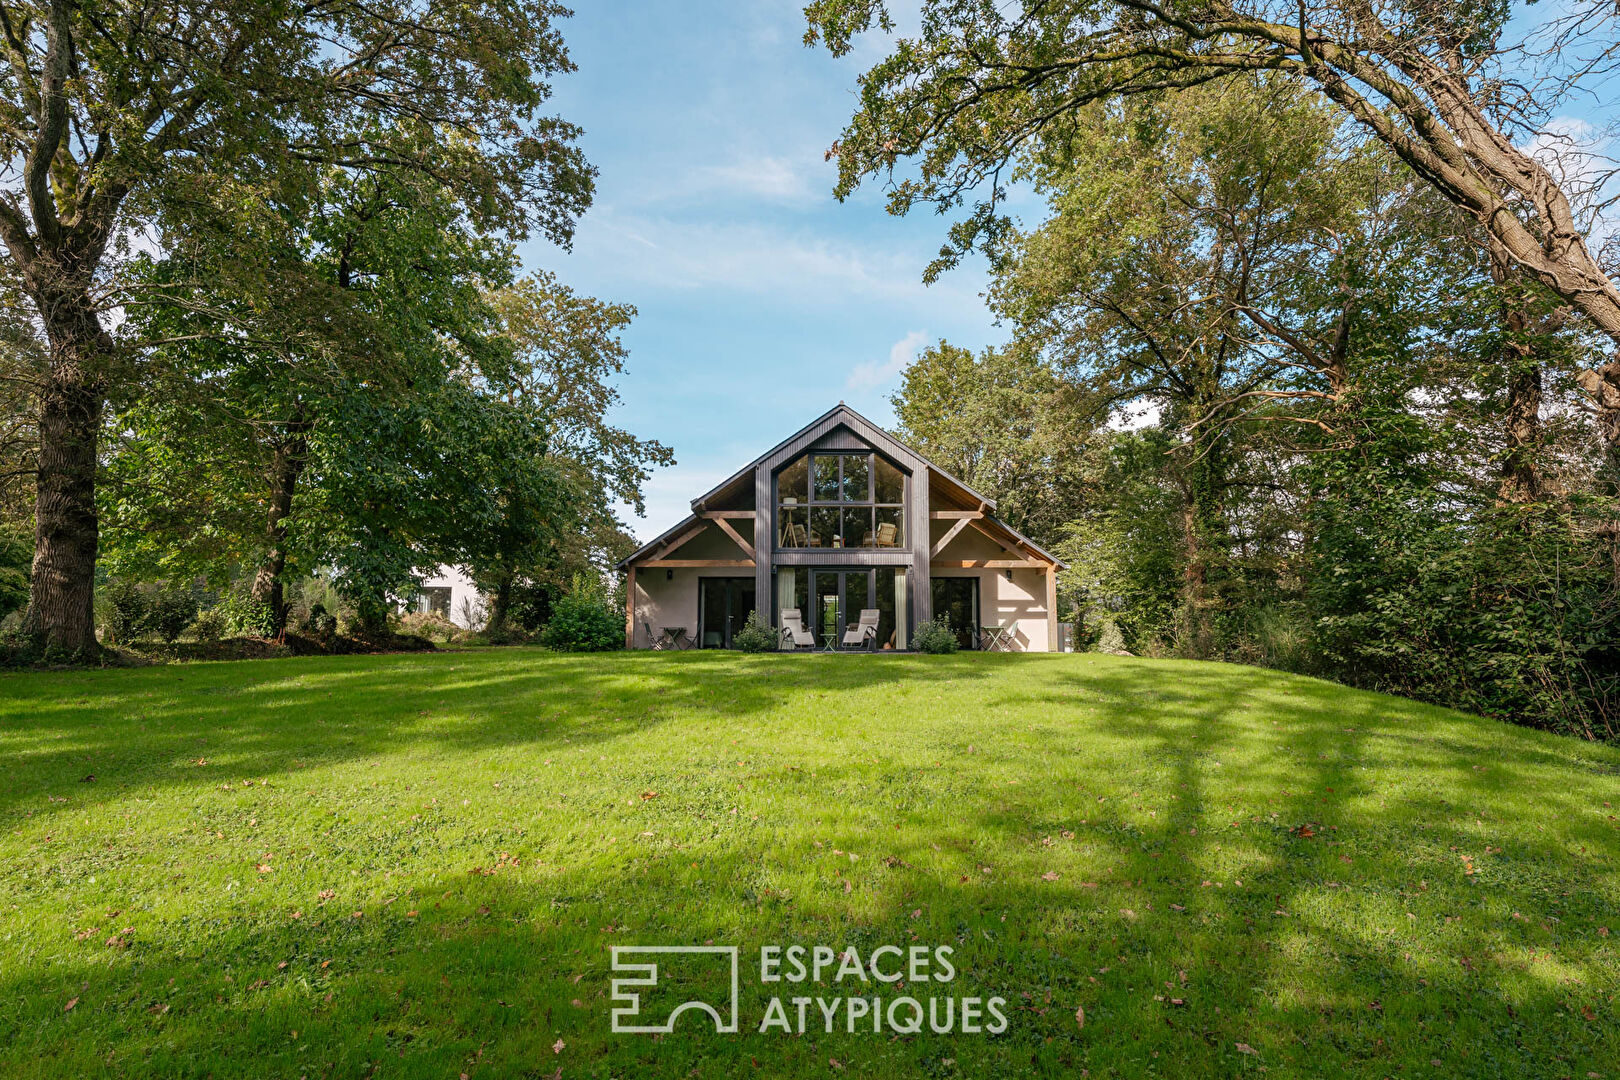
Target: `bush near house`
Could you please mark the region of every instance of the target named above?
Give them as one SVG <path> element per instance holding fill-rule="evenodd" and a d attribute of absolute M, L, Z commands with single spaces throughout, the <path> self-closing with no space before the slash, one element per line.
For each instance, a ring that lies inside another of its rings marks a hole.
<path fill-rule="evenodd" d="M 608 651 L 624 648 L 624 615 L 610 602 L 606 590 L 597 582 L 582 575 L 575 578 L 570 592 L 555 603 L 551 617 L 541 632 L 540 642 L 548 648 L 559 651 L 574 652 Z"/>
<path fill-rule="evenodd" d="M 915 650 L 922 653 L 938 655 L 956 653 L 959 648 L 958 638 L 945 619 L 938 617 L 919 623 L 913 634 L 912 645 Z"/>
<path fill-rule="evenodd" d="M 739 650 L 750 653 L 759 653 L 776 651 L 780 646 L 780 632 L 772 626 L 758 610 L 750 611 L 743 628 L 733 635 L 733 644 Z"/>

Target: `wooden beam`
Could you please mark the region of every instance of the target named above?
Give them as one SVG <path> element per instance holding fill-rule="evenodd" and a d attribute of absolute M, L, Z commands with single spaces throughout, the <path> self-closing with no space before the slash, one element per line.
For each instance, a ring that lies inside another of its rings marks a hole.
<path fill-rule="evenodd" d="M 1030 568 L 1041 568 L 1049 565 L 1039 561 L 1023 559 L 984 559 L 982 560 L 931 560 L 930 567 L 956 569 L 990 568 L 995 569 Z"/>
<path fill-rule="evenodd" d="M 739 560 L 713 559 L 656 559 L 638 564 L 646 568 L 753 568 L 757 565 L 753 559 Z"/>
<path fill-rule="evenodd" d="M 625 645 L 626 649 L 632 649 L 634 644 L 636 569 L 634 565 L 627 568 L 626 589 L 626 612 Z"/>
<path fill-rule="evenodd" d="M 712 519 L 737 519 L 750 520 L 756 518 L 756 510 L 705 510 L 700 513 L 701 517 Z"/>
<path fill-rule="evenodd" d="M 979 510 L 934 510 L 930 512 L 930 519 L 970 519 L 984 517 L 983 512 Z"/>
<path fill-rule="evenodd" d="M 930 552 L 931 558 L 937 558 L 945 548 L 970 523 L 968 518 L 959 518 L 941 538 L 938 542 L 933 545 Z"/>
<path fill-rule="evenodd" d="M 1046 593 L 1048 640 L 1048 652 L 1059 652 L 1058 628 L 1056 567 L 1049 565 L 1046 570 Z"/>
<path fill-rule="evenodd" d="M 686 530 L 672 538 L 661 546 L 650 558 L 657 559 L 676 549 L 699 534 L 706 526 L 706 521 L 700 520 Z"/>
<path fill-rule="evenodd" d="M 755 547 L 742 538 L 729 521 L 722 517 L 713 517 L 714 523 L 726 534 L 730 537 L 747 556 L 751 560 L 757 557 Z"/>
<path fill-rule="evenodd" d="M 1017 554 L 1014 548 L 1010 547 L 1003 538 L 997 536 L 984 525 L 981 518 L 968 519 L 968 524 L 987 537 L 1005 552 L 1009 554 Z"/>

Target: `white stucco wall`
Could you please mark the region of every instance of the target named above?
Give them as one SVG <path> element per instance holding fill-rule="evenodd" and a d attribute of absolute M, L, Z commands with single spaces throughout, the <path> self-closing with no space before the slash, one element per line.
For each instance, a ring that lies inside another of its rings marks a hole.
<path fill-rule="evenodd" d="M 466 608 L 470 606 L 482 610 L 484 603 L 484 597 L 460 568 L 441 566 L 421 583 L 425 587 L 449 587 L 451 591 L 450 620 L 462 628 L 470 628 Z"/>
<path fill-rule="evenodd" d="M 635 576 L 635 618 L 633 648 L 650 648 L 648 626 L 655 637 L 666 627 L 684 627 L 688 637 L 696 637 L 698 632 L 698 575 L 716 573 L 692 568 L 653 569 L 639 568 Z"/>
<path fill-rule="evenodd" d="M 938 577 L 975 578 L 979 581 L 980 624 L 1012 624 L 1015 628 L 1012 640 L 1013 651 L 1044 652 L 1056 647 L 1050 639 L 1046 593 L 1046 571 L 1042 568 L 1012 568 L 1010 581 L 1006 569 L 972 568 L 966 569 L 938 568 L 932 572 Z M 977 530 L 969 527 L 963 529 L 938 556 L 940 561 L 1003 560 L 1018 557 L 1003 550 Z M 933 542 L 944 535 L 953 523 L 948 519 L 932 522 Z"/>

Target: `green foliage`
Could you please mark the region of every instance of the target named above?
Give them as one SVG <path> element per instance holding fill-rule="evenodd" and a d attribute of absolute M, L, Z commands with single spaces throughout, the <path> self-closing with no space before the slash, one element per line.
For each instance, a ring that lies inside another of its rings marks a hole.
<path fill-rule="evenodd" d="M 751 610 L 743 627 L 733 634 L 733 645 L 741 651 L 752 653 L 775 652 L 780 646 L 780 634 L 758 610 Z"/>
<path fill-rule="evenodd" d="M 106 584 L 97 600 L 96 609 L 106 639 L 113 643 L 125 643 L 137 640 L 145 627 L 149 604 L 147 597 L 133 582 L 115 579 Z"/>
<path fill-rule="evenodd" d="M 329 639 L 337 635 L 339 628 L 339 620 L 336 615 L 328 611 L 322 602 L 316 601 L 310 607 L 305 617 L 300 624 L 300 628 L 309 635 L 322 640 Z"/>
<path fill-rule="evenodd" d="M 217 603 L 199 612 L 191 625 L 191 634 L 199 643 L 215 643 L 224 639 L 230 630 L 225 610 Z"/>
<path fill-rule="evenodd" d="M 959 642 L 955 632 L 944 618 L 937 617 L 917 624 L 912 635 L 912 648 L 921 653 L 937 655 L 956 653 L 959 648 Z"/>
<path fill-rule="evenodd" d="M 599 579 L 579 574 L 573 581 L 572 589 L 555 604 L 551 617 L 541 632 L 540 642 L 550 649 L 567 652 L 592 652 L 622 649 L 624 645 L 624 618 L 622 612 L 615 609 Z"/>
<path fill-rule="evenodd" d="M 198 615 L 198 601 L 190 589 L 163 588 L 151 596 L 145 622 L 146 628 L 160 640 L 166 643 L 174 643 Z"/>
<path fill-rule="evenodd" d="M 268 638 L 276 634 L 275 621 L 269 605 L 262 600 L 255 597 L 241 584 L 224 593 L 217 606 L 223 618 L 227 633 L 232 636 L 242 636 Z"/>
<path fill-rule="evenodd" d="M 151 639 L 173 644 L 198 615 L 198 602 L 191 589 L 160 584 L 145 586 L 115 578 L 104 586 L 98 599 L 97 608 L 104 634 L 109 642 L 122 644 Z"/>
<path fill-rule="evenodd" d="M 0 523 L 0 621 L 27 605 L 33 552 L 33 543 L 23 527 Z"/>

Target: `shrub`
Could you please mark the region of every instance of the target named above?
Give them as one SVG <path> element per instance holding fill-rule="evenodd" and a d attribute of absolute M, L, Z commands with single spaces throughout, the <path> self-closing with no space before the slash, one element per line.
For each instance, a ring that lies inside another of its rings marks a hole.
<path fill-rule="evenodd" d="M 190 590 L 169 588 L 155 592 L 148 601 L 144 630 L 166 643 L 173 643 L 198 615 L 198 603 Z"/>
<path fill-rule="evenodd" d="M 324 603 L 317 600 L 309 608 L 299 625 L 302 632 L 317 639 L 326 640 L 335 637 L 338 631 L 338 618 L 328 610 Z"/>
<path fill-rule="evenodd" d="M 401 633 L 422 637 L 435 642 L 457 642 L 467 639 L 470 635 L 468 631 L 453 622 L 440 613 L 432 611 L 405 613 L 399 620 Z M 335 630 L 335 619 L 332 624 Z"/>
<path fill-rule="evenodd" d="M 1097 637 L 1096 651 L 1114 655 L 1129 655 L 1126 646 L 1124 637 L 1116 621 L 1110 617 L 1105 617 Z"/>
<path fill-rule="evenodd" d="M 132 582 L 116 580 L 107 584 L 102 591 L 98 611 L 105 638 L 114 643 L 126 643 L 137 639 L 145 629 L 149 605 L 148 598 Z"/>
<path fill-rule="evenodd" d="M 275 630 L 273 614 L 268 603 L 253 597 L 245 588 L 237 587 L 227 592 L 218 605 L 223 614 L 227 630 L 233 636 L 246 636 L 262 638 L 273 637 Z"/>
<path fill-rule="evenodd" d="M 541 643 L 554 650 L 576 652 L 605 651 L 622 648 L 624 643 L 624 618 L 609 601 L 599 583 L 593 583 L 581 576 L 575 578 L 573 590 L 554 604 L 552 616 L 541 634 Z"/>
<path fill-rule="evenodd" d="M 944 618 L 937 617 L 919 624 L 914 631 L 912 640 L 913 648 L 920 652 L 930 654 L 948 654 L 958 652 L 959 645 L 956 635 Z"/>
<path fill-rule="evenodd" d="M 198 613 L 190 627 L 193 637 L 199 642 L 213 643 L 219 641 L 226 635 L 228 627 L 224 611 L 218 603 Z"/>
<path fill-rule="evenodd" d="M 743 628 L 733 635 L 733 645 L 743 652 L 756 653 L 777 651 L 780 641 L 779 632 L 769 624 L 761 613 L 756 610 L 750 612 Z"/>

